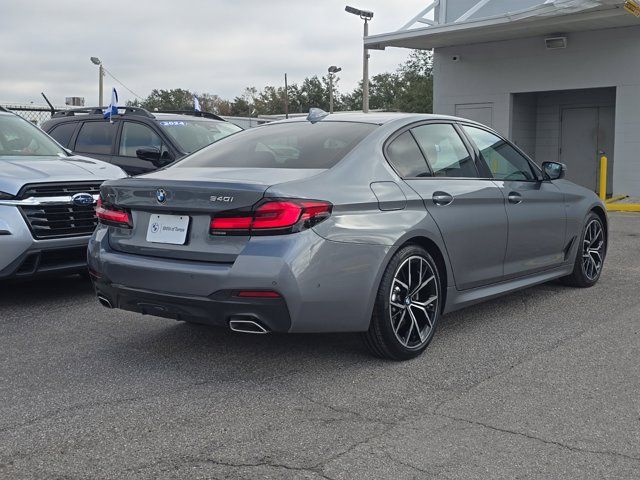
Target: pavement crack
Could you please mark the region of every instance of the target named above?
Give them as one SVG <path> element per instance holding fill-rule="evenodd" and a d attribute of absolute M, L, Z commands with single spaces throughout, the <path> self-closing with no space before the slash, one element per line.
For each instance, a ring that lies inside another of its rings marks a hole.
<path fill-rule="evenodd" d="M 251 463 L 247 462 L 233 462 L 211 459 L 204 459 L 205 462 L 220 466 L 231 468 L 253 468 L 262 467 L 279 468 L 291 471 L 305 472 L 314 474 L 328 480 L 334 480 L 333 478 L 326 475 L 322 472 L 321 468 L 315 466 L 307 467 L 301 466 L 301 467 L 280 463 L 273 462 L 264 457 L 260 461 Z"/>
<path fill-rule="evenodd" d="M 461 422 L 499 432 L 518 436 L 539 442 L 548 445 L 556 446 L 574 452 L 590 454 L 605 455 L 618 457 L 633 461 L 640 462 L 640 457 L 609 450 L 602 450 L 588 449 L 574 446 L 554 440 L 550 440 L 523 432 L 494 426 L 483 422 L 443 414 L 439 414 L 439 416 L 450 419 L 454 421 Z"/>

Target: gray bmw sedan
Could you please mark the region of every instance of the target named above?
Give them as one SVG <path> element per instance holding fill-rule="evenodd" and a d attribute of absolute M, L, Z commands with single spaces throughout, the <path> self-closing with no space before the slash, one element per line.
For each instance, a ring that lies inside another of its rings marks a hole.
<path fill-rule="evenodd" d="M 480 124 L 454 117 L 408 114 L 332 114 L 315 111 L 307 118 L 272 123 L 228 137 L 164 169 L 145 175 L 103 183 L 97 213 L 100 223 L 89 244 L 89 267 L 99 301 L 105 306 L 179 320 L 221 326 L 245 333 L 290 332 L 361 332 L 373 354 L 399 360 L 417 356 L 428 346 L 442 314 L 512 291 L 558 278 L 570 285 L 587 288 L 599 281 L 607 248 L 607 218 L 604 204 L 590 191 L 564 179 L 564 165 L 553 162 L 543 163 L 541 168 L 501 135 Z"/>

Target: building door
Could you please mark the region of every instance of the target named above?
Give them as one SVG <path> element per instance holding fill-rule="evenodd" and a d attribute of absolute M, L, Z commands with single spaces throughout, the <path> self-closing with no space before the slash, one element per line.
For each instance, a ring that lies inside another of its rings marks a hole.
<path fill-rule="evenodd" d="M 561 139 L 560 162 L 567 164 L 567 179 L 592 190 L 597 191 L 599 175 L 599 166 L 600 150 L 608 154 L 611 165 L 613 152 L 606 151 L 612 149 L 614 128 L 613 121 L 613 107 L 578 107 L 574 108 L 563 108 L 561 116 Z"/>

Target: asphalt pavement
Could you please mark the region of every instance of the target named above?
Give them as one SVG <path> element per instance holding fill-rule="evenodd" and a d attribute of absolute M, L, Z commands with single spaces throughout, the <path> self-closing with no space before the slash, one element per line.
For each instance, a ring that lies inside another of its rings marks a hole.
<path fill-rule="evenodd" d="M 247 335 L 103 308 L 94 298 L 89 282 L 79 277 L 0 285 L 0 478 L 137 478 L 298 478 L 315 479 L 506 478 L 640 478 L 640 214 L 612 214 L 610 249 L 601 281 L 592 289 L 572 289 L 553 282 L 445 316 L 433 342 L 423 356 L 410 362 L 398 363 L 371 358 L 357 335 Z"/>

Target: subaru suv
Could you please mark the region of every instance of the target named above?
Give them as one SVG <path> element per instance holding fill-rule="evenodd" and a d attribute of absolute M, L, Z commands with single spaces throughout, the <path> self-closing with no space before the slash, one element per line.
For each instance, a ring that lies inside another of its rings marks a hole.
<path fill-rule="evenodd" d="M 97 224 L 95 208 L 100 186 L 106 180 L 115 179 L 127 176 L 119 167 L 98 160 L 72 155 L 30 122 L 0 107 L 0 279 L 28 277 L 44 273 L 72 273 L 86 271 L 86 257 L 87 243 Z"/>
<path fill-rule="evenodd" d="M 150 112 L 144 109 L 135 107 L 118 107 L 118 114 L 109 119 L 105 119 L 101 108 L 81 108 L 57 112 L 41 127 L 63 146 L 77 153 L 115 164 L 132 176 L 153 171 L 243 129 L 212 113 L 195 111 Z"/>

